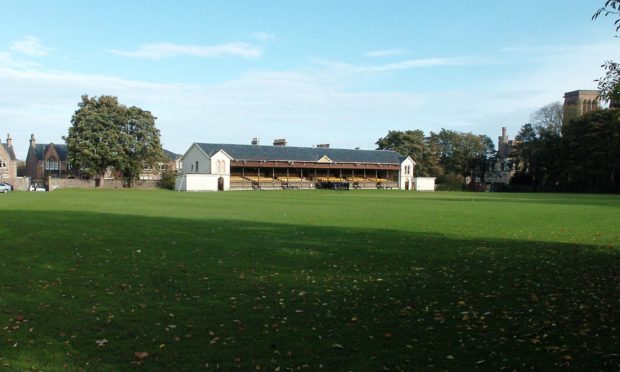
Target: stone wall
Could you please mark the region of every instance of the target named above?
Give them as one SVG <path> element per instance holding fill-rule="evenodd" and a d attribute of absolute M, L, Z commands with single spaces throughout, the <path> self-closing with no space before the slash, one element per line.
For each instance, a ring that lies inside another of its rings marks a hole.
<path fill-rule="evenodd" d="M 64 188 L 97 188 L 95 179 L 88 180 L 61 178 L 56 178 L 48 177 L 48 190 L 51 191 Z M 138 189 L 153 189 L 158 188 L 158 181 L 152 180 L 137 180 L 139 181 L 134 181 L 133 188 Z M 102 189 L 119 189 L 125 187 L 125 180 L 108 180 L 104 180 Z"/>
<path fill-rule="evenodd" d="M 28 191 L 28 189 L 30 185 L 30 178 L 28 177 L 18 177 L 14 178 L 4 178 L 0 179 L 0 182 L 4 182 L 9 184 L 13 186 L 14 190 L 24 191 Z"/>

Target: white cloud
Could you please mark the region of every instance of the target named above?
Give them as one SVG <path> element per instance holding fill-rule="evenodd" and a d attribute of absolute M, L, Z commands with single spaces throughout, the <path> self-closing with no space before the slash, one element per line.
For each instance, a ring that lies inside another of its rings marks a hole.
<path fill-rule="evenodd" d="M 418 68 L 448 66 L 477 65 L 494 63 L 492 61 L 469 57 L 454 57 L 450 58 L 438 58 L 416 59 L 407 60 L 398 62 L 380 65 L 358 67 L 358 71 L 381 72 L 404 70 Z"/>
<path fill-rule="evenodd" d="M 365 56 L 370 57 L 382 57 L 393 56 L 404 55 L 409 53 L 407 49 L 403 48 L 398 48 L 396 49 L 389 49 L 370 51 L 366 53 L 365 52 Z"/>
<path fill-rule="evenodd" d="M 230 56 L 246 58 L 259 58 L 262 54 L 261 49 L 252 45 L 241 42 L 235 42 L 209 46 L 195 45 L 188 45 L 169 43 L 155 43 L 142 45 L 136 50 L 132 51 L 128 51 L 113 49 L 108 51 L 115 55 L 134 58 L 157 59 L 179 56 L 189 56 L 206 58 L 210 58 Z"/>
<path fill-rule="evenodd" d="M 24 159 L 30 133 L 35 133 L 39 142 L 59 142 L 69 127 L 71 117 L 82 94 L 97 95 L 116 95 L 123 104 L 141 106 L 158 117 L 157 126 L 161 130 L 164 147 L 180 154 L 194 141 L 248 143 L 252 137 L 259 137 L 267 144 L 274 138 L 286 137 L 291 145 L 308 146 L 318 143 L 331 143 L 334 147 L 354 148 L 373 148 L 375 141 L 389 130 L 421 129 L 427 132 L 447 128 L 497 136 L 501 126 L 507 126 L 512 137 L 534 110 L 561 98 L 565 91 L 593 88 L 593 80 L 603 72 L 598 65 L 605 59 L 619 59 L 610 42 L 571 48 L 565 53 L 542 51 L 527 55 L 516 55 L 502 51 L 492 56 L 507 65 L 501 68 L 510 72 L 503 76 L 477 74 L 467 81 L 471 85 L 445 90 L 433 90 L 412 86 L 403 90 L 356 91 L 352 88 L 359 79 L 382 78 L 367 71 L 398 71 L 411 68 L 489 63 L 485 60 L 474 58 L 432 58 L 365 67 L 319 61 L 303 69 L 284 71 L 250 71 L 236 78 L 217 84 L 167 84 L 128 80 L 113 76 L 45 70 L 39 67 L 22 68 L 8 53 L 0 53 L 0 120 L 4 124 L 1 131 L 12 133 L 19 156 Z"/>
<path fill-rule="evenodd" d="M 24 54 L 29 56 L 40 57 L 48 55 L 53 49 L 46 47 L 42 45 L 39 39 L 33 36 L 26 36 L 21 39 L 14 42 L 10 45 L 10 50 L 17 53 Z"/>
<path fill-rule="evenodd" d="M 256 40 L 263 41 L 270 41 L 275 39 L 275 35 L 269 33 L 263 32 L 254 32 L 250 34 L 250 37 Z"/>

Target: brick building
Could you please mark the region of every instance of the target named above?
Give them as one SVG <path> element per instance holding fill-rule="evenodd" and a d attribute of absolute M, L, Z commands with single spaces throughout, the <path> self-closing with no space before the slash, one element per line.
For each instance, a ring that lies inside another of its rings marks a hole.
<path fill-rule="evenodd" d="M 67 160 L 68 153 L 67 146 L 63 144 L 59 145 L 51 143 L 49 144 L 37 144 L 34 135 L 32 133 L 26 161 L 26 176 L 30 177 L 33 181 L 45 181 L 49 176 L 60 178 L 74 177 L 74 173 L 71 168 Z"/>

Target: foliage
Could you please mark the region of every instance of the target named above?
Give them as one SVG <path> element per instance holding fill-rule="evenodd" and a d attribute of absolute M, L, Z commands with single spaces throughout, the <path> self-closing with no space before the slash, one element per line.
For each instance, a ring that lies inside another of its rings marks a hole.
<path fill-rule="evenodd" d="M 620 68 L 619 63 L 608 60 L 602 66 L 606 72 L 605 76 L 597 80 L 601 99 L 609 102 L 611 108 L 620 108 Z M 606 0 L 604 7 L 598 9 L 591 18 L 595 21 L 599 16 L 604 15 L 604 16 L 615 15 L 616 19 L 614 23 L 616 27 L 616 32 L 620 31 L 620 0 Z"/>
<path fill-rule="evenodd" d="M 604 16 L 615 15 L 617 16 L 620 15 L 620 0 L 606 0 L 605 5 L 597 10 L 592 17 L 592 20 L 596 20 L 599 16 L 604 15 Z M 620 16 L 614 22 L 616 28 L 616 32 L 620 32 Z"/>
<path fill-rule="evenodd" d="M 442 129 L 439 133 L 431 132 L 429 136 L 425 137 L 423 131 L 419 130 L 401 131 L 389 131 L 387 136 L 379 139 L 376 143 L 379 149 L 390 149 L 411 157 L 416 163 L 416 175 L 440 177 L 445 174 L 459 174 L 463 176 L 479 176 L 483 181 L 491 160 L 495 155 L 495 150 L 493 142 L 488 136 L 483 136 Z"/>
<path fill-rule="evenodd" d="M 112 167 L 122 172 L 129 182 L 136 178 L 140 170 L 146 165 L 152 165 L 161 158 L 161 146 L 159 140 L 159 131 L 155 128 L 154 119 L 150 112 L 134 107 L 127 108 L 119 103 L 116 97 L 108 96 L 94 97 L 90 98 L 84 94 L 71 121 L 72 125 L 69 129 L 67 136 L 62 138 L 67 142 L 69 163 L 83 174 L 90 176 L 96 176 L 102 181 L 107 170 Z"/>
<path fill-rule="evenodd" d="M 570 163 L 568 179 L 570 190 L 575 191 L 602 192 L 620 192 L 620 110 L 597 110 L 572 121 L 565 131 L 566 143 L 566 148 L 571 150 L 565 153 Z"/>
<path fill-rule="evenodd" d="M 523 125 L 516 137 L 516 144 L 513 156 L 517 165 L 516 172 L 510 182 L 514 185 L 528 185 L 539 191 L 577 191 L 600 192 L 620 192 L 620 111 L 611 109 L 594 111 L 568 121 L 560 115 L 560 103 L 546 106 L 532 115 L 533 123 Z"/>
<path fill-rule="evenodd" d="M 493 142 L 488 136 L 465 133 L 443 129 L 438 133 L 431 132 L 430 136 L 433 142 L 437 143 L 439 150 L 439 155 L 440 163 L 443 168 L 443 173 L 448 174 L 456 174 L 474 179 L 480 177 L 483 182 L 489 162 L 495 155 L 495 150 Z"/>
<path fill-rule="evenodd" d="M 425 138 L 423 130 L 408 130 L 406 131 L 389 131 L 386 136 L 379 139 L 376 143 L 379 150 L 393 150 L 404 156 L 410 156 L 416 162 L 415 173 L 418 176 L 438 176 L 441 171 L 438 165 L 438 159 L 433 151 L 431 146 L 428 142 L 428 138 Z"/>
<path fill-rule="evenodd" d="M 446 174 L 436 180 L 439 185 L 437 186 L 438 191 L 462 191 L 465 186 L 465 179 L 462 175 L 452 174 Z"/>
<path fill-rule="evenodd" d="M 610 108 L 620 108 L 620 64 L 612 61 L 607 61 L 601 66 L 606 70 L 606 75 L 598 80 L 598 88 L 600 92 L 600 97 L 601 99 L 610 103 Z"/>
<path fill-rule="evenodd" d="M 620 197 L 605 195 L 523 195 L 488 193 L 418 193 L 393 191 L 230 193 L 208 194 L 126 190 L 59 190 L 41 197 L 36 193 L 12 193 L 0 203 L 0 213 L 12 217 L 0 224 L 2 265 L 0 272 L 1 366 L 8 370 L 271 370 L 512 370 L 516 369 L 555 370 L 568 367 L 581 371 L 619 370 L 619 329 L 618 266 L 620 262 Z"/>
<path fill-rule="evenodd" d="M 123 124 L 123 156 L 119 157 L 116 166 L 120 170 L 126 178 L 129 185 L 138 177 L 140 173 L 145 167 L 154 168 L 158 162 L 163 160 L 162 148 L 160 143 L 159 132 L 155 127 L 153 115 L 149 112 L 136 107 L 131 107 L 125 110 L 126 117 Z"/>
<path fill-rule="evenodd" d="M 158 186 L 163 189 L 174 190 L 175 190 L 176 183 L 175 185 L 176 180 L 176 176 L 174 172 L 169 170 L 166 170 L 161 173 L 160 177 L 161 177 L 158 183 Z"/>

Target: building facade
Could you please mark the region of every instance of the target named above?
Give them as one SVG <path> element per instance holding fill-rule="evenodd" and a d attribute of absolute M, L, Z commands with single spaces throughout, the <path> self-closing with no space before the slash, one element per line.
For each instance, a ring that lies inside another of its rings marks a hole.
<path fill-rule="evenodd" d="M 281 145 L 270 146 L 202 143 L 193 143 L 183 156 L 181 173 L 177 178 L 177 190 L 188 191 L 215 191 L 252 189 L 343 188 L 367 189 L 374 188 L 414 190 L 414 162 L 410 157 L 404 157 L 394 151 L 376 150 L 354 150 L 319 147 L 306 148 Z"/>
<path fill-rule="evenodd" d="M 600 109 L 599 90 L 576 90 L 564 93 L 564 100 L 563 109 L 564 123 L 566 123 L 572 119 L 593 111 Z"/>
<path fill-rule="evenodd" d="M 0 139 L 0 179 L 15 179 L 17 176 L 17 161 L 13 146 L 13 140 L 10 134 L 7 135 L 6 143 L 2 143 Z"/>
<path fill-rule="evenodd" d="M 30 177 L 32 181 L 46 181 L 47 177 L 66 178 L 76 176 L 71 168 L 67 158 L 68 154 L 67 146 L 63 144 L 61 145 L 51 143 L 49 144 L 37 144 L 34 134 L 31 134 L 30 144 L 26 160 L 26 176 Z"/>

